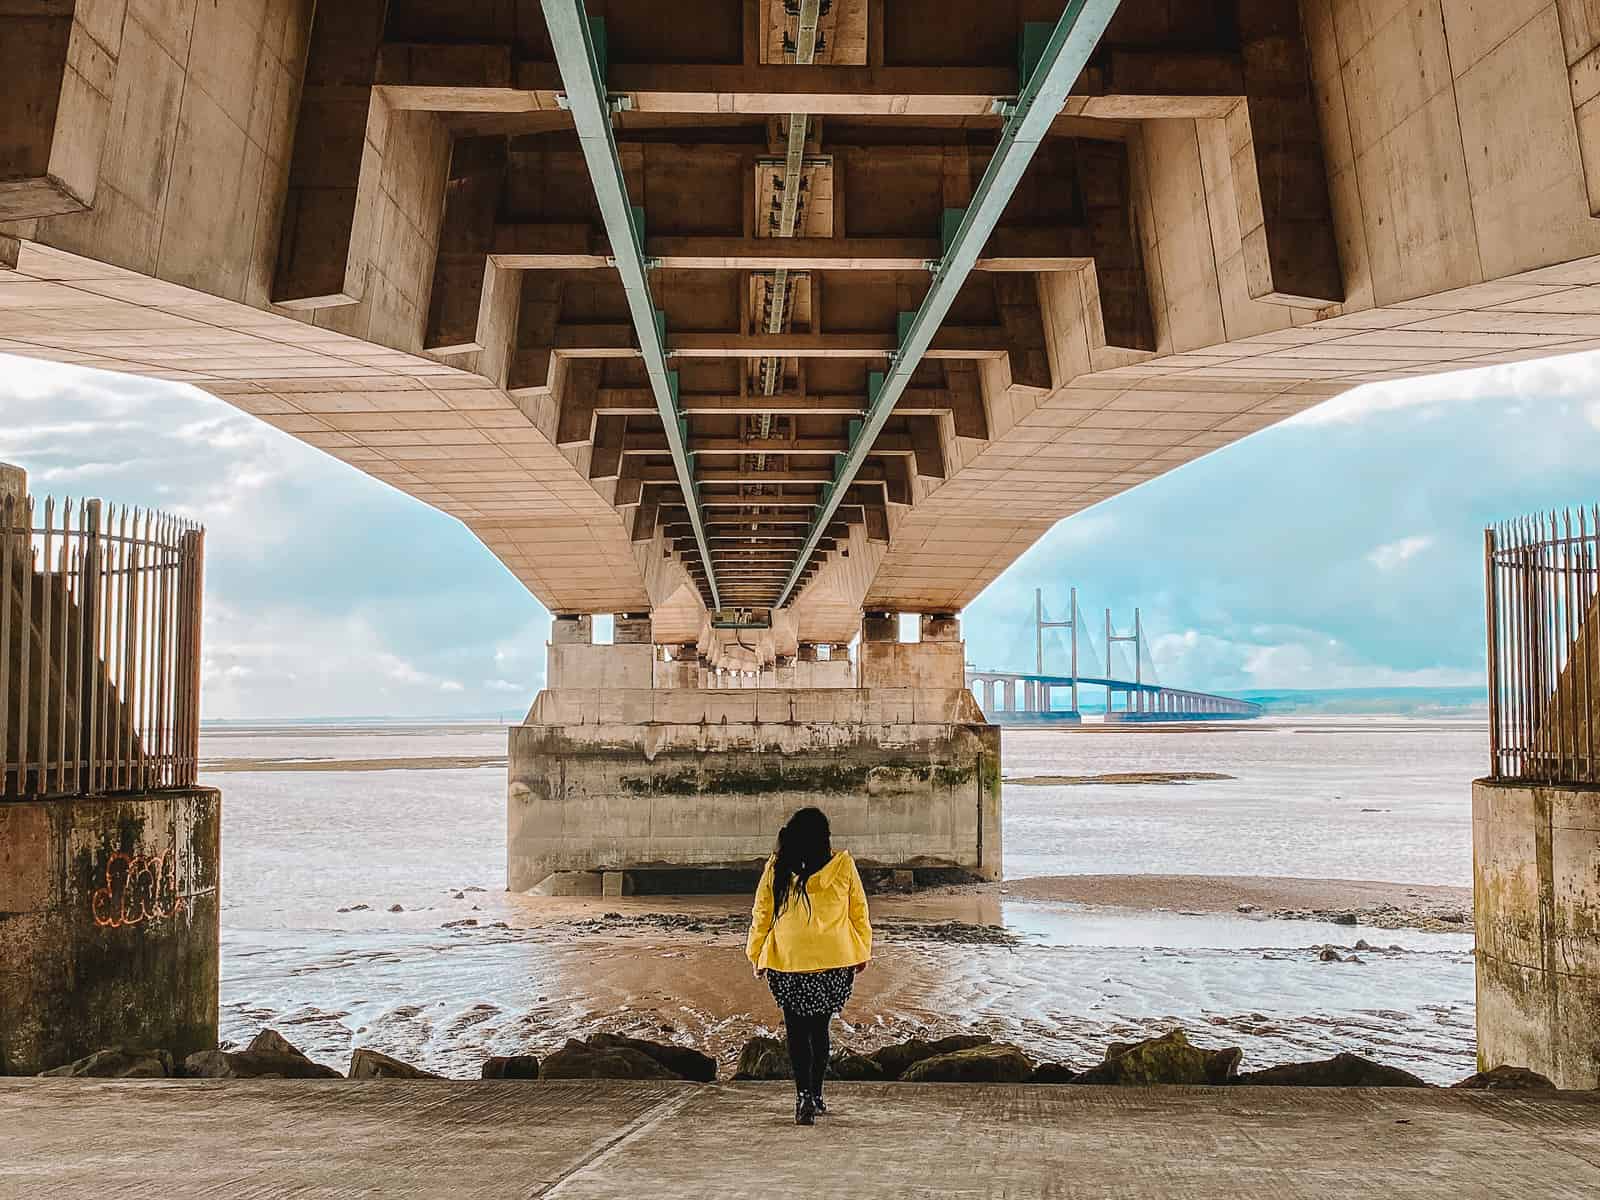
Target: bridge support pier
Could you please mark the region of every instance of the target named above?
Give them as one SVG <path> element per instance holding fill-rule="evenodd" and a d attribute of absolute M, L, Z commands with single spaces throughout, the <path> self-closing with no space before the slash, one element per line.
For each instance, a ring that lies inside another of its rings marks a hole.
<path fill-rule="evenodd" d="M 750 883 L 770 852 L 775 832 L 794 809 L 815 804 L 827 811 L 837 836 L 867 871 L 917 871 L 932 879 L 1001 877 L 1000 730 L 987 722 L 964 682 L 964 649 L 957 617 L 925 615 L 920 643 L 898 642 L 898 614 L 869 613 L 863 622 L 858 665 L 839 647 L 799 643 L 792 666 L 709 676 L 707 687 L 681 686 L 683 675 L 647 642 L 594 646 L 587 618 L 558 618 L 550 647 L 549 684 L 509 739 L 507 874 L 510 891 L 599 894 L 607 874 L 623 876 L 632 891 L 677 890 Z M 767 686 L 790 670 L 796 686 Z M 817 686 L 816 679 L 838 679 L 846 686 Z"/>

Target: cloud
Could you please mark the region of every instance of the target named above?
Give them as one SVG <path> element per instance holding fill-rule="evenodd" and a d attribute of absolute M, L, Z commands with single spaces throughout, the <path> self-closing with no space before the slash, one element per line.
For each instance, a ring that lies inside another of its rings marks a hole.
<path fill-rule="evenodd" d="M 230 718 L 482 714 L 524 710 L 541 682 L 548 615 L 460 523 L 201 391 L 188 387 L 0 356 L 0 458 L 24 466 L 36 493 L 98 495 L 116 504 L 148 506 L 201 521 L 208 531 L 203 710 L 206 716 Z M 468 682 L 502 679 L 503 689 Z"/>
<path fill-rule="evenodd" d="M 1526 397 L 1546 402 L 1560 398 L 1582 398 L 1592 394 L 1600 379 L 1600 353 L 1584 351 L 1523 363 L 1460 370 L 1412 380 L 1364 385 L 1339 395 L 1291 418 L 1290 423 L 1321 426 L 1359 423 L 1379 415 L 1409 410 L 1428 418 L 1487 398 Z"/>
<path fill-rule="evenodd" d="M 1434 539 L 1430 536 L 1408 536 L 1376 547 L 1366 555 L 1367 561 L 1382 571 L 1393 571 L 1433 545 Z"/>

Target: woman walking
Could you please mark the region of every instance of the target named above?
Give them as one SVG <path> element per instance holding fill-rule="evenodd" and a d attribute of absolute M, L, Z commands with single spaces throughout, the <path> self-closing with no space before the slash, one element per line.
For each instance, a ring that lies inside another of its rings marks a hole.
<path fill-rule="evenodd" d="M 855 974 L 865 970 L 871 956 L 872 935 L 864 889 L 852 856 L 846 851 L 833 852 L 827 818 L 819 808 L 807 807 L 794 813 L 778 834 L 776 850 L 768 861 L 756 894 L 746 952 L 758 977 L 765 977 L 772 995 L 783 1011 L 797 1094 L 795 1123 L 812 1126 L 817 1114 L 827 1114 L 822 1093 L 824 1076 L 829 1062 L 829 1023 L 850 998 Z"/>

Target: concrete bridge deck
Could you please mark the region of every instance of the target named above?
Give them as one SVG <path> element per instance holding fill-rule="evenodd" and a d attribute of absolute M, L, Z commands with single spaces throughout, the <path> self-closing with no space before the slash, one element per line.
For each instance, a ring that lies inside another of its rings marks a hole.
<path fill-rule="evenodd" d="M 1205 1197 L 1539 1197 L 1543 1200 L 1600 1196 L 1600 1093 L 1520 1094 L 1397 1089 L 1113 1088 L 1067 1086 L 840 1085 L 829 1095 L 838 1112 L 810 1130 L 791 1125 L 788 1085 L 373 1081 L 109 1081 L 0 1079 L 0 1198 L 231 1197 L 622 1197 L 656 1200 L 785 1196 L 889 1198 L 947 1196 L 1178 1198 Z"/>

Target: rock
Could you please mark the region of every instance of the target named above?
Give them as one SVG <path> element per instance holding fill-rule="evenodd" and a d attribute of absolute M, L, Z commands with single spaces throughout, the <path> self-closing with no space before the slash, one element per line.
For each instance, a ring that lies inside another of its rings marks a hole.
<path fill-rule="evenodd" d="M 1488 1071 L 1478 1072 L 1450 1086 L 1454 1089 L 1489 1090 L 1555 1090 L 1556 1085 L 1547 1077 L 1528 1068 L 1506 1064 L 1502 1064 Z"/>
<path fill-rule="evenodd" d="M 1236 911 L 1240 913 L 1254 913 L 1260 911 L 1259 906 L 1251 903 L 1241 903 L 1236 906 Z"/>
<path fill-rule="evenodd" d="M 1343 912 L 1332 915 L 1330 919 L 1332 924 L 1343 926 L 1356 926 L 1359 922 L 1356 914 L 1352 912 Z"/>
<path fill-rule="evenodd" d="M 786 1042 L 758 1035 L 750 1039 L 741 1050 L 734 1078 L 738 1080 L 788 1080 L 793 1078 L 792 1066 Z"/>
<path fill-rule="evenodd" d="M 1028 1080 L 1033 1072 L 1033 1063 L 1015 1046 L 991 1043 L 925 1058 L 913 1064 L 902 1074 L 901 1081 L 911 1083 L 1020 1083 Z"/>
<path fill-rule="evenodd" d="M 482 1067 L 481 1077 L 486 1080 L 497 1079 L 532 1080 L 538 1079 L 540 1074 L 540 1064 L 538 1058 L 532 1055 L 514 1055 L 512 1056 L 493 1056 L 486 1060 Z"/>
<path fill-rule="evenodd" d="M 1344 960 L 1338 952 L 1331 947 L 1324 947 L 1319 954 L 1320 961 L 1327 962 L 1343 962 Z"/>
<path fill-rule="evenodd" d="M 390 906 L 388 910 L 391 913 L 398 913 L 406 911 L 405 910 L 402 904 L 397 903 Z"/>
<path fill-rule="evenodd" d="M 1361 965 L 1365 965 L 1363 959 L 1358 956 L 1352 954 L 1344 959 L 1343 961 L 1350 964 Z"/>
<path fill-rule="evenodd" d="M 1358 939 L 1352 948 L 1356 951 L 1371 951 L 1375 948 L 1364 939 Z"/>
<path fill-rule="evenodd" d="M 288 1054 L 255 1051 L 231 1052 L 214 1050 L 197 1052 L 188 1056 L 184 1063 L 185 1075 L 202 1078 L 291 1078 L 298 1079 L 321 1078 L 344 1078 L 337 1070 L 312 1061 L 300 1053 Z"/>
<path fill-rule="evenodd" d="M 931 1041 L 913 1038 L 904 1042 L 881 1047 L 869 1056 L 881 1066 L 885 1079 L 900 1079 L 912 1065 L 928 1058 L 962 1051 L 990 1044 L 992 1039 L 981 1035 L 955 1035 Z"/>
<path fill-rule="evenodd" d="M 1459 911 L 1453 911 L 1438 914 L 1438 919 L 1443 922 L 1455 924 L 1462 924 L 1466 923 L 1468 919 L 1466 913 Z"/>
<path fill-rule="evenodd" d="M 438 1079 L 443 1077 L 420 1069 L 377 1051 L 359 1047 L 352 1056 L 348 1073 L 349 1079 Z"/>
<path fill-rule="evenodd" d="M 716 1060 L 696 1049 L 671 1043 L 664 1043 L 612 1034 L 602 1033 L 591 1036 L 587 1041 L 588 1046 L 604 1049 L 626 1048 L 645 1054 L 682 1079 L 703 1083 L 715 1082 L 717 1072 Z"/>
<path fill-rule="evenodd" d="M 1148 1085 L 1161 1084 L 1225 1084 L 1233 1078 L 1242 1057 L 1240 1048 L 1206 1049 L 1192 1045 L 1182 1029 L 1175 1029 L 1164 1035 L 1132 1044 L 1114 1043 L 1108 1047 L 1105 1061 L 1078 1075 L 1074 1082 L 1084 1084 Z"/>
<path fill-rule="evenodd" d="M 286 1055 L 307 1058 L 305 1054 L 291 1043 L 279 1032 L 269 1027 L 260 1031 L 247 1046 L 247 1051 L 251 1052 Z"/>
<path fill-rule="evenodd" d="M 40 1077 L 109 1078 L 163 1078 L 173 1076 L 173 1061 L 169 1052 L 162 1049 L 152 1050 L 111 1048 L 98 1051 L 65 1065 L 41 1072 Z"/>
<path fill-rule="evenodd" d="M 1239 1075 L 1234 1082 L 1242 1085 L 1275 1086 L 1403 1087 L 1429 1087 L 1426 1082 L 1404 1070 L 1376 1063 L 1351 1053 L 1341 1053 L 1330 1059 L 1281 1065 Z"/>
<path fill-rule="evenodd" d="M 678 1079 L 677 1075 L 648 1055 L 625 1046 L 602 1048 L 572 1038 L 559 1051 L 546 1057 L 541 1064 L 540 1073 L 542 1079 Z"/>
<path fill-rule="evenodd" d="M 474 927 L 478 925 L 478 920 L 474 918 L 465 918 L 443 923 L 440 928 L 446 929 L 450 929 L 466 927 Z"/>
<path fill-rule="evenodd" d="M 1027 1082 L 1037 1084 L 1065 1084 L 1075 1082 L 1079 1074 L 1064 1064 L 1056 1063 L 1045 1063 L 1037 1065 Z"/>
<path fill-rule="evenodd" d="M 465 899 L 465 894 L 461 891 L 457 891 L 452 894 L 452 899 Z"/>
<path fill-rule="evenodd" d="M 882 1066 L 871 1057 L 850 1053 L 834 1055 L 830 1060 L 828 1076 L 837 1080 L 853 1082 L 872 1082 L 885 1080 L 886 1076 Z"/>

